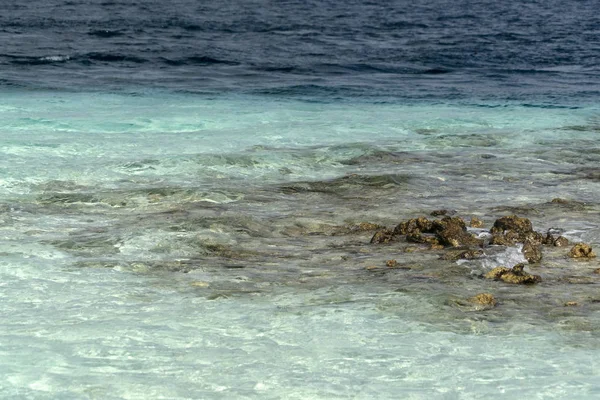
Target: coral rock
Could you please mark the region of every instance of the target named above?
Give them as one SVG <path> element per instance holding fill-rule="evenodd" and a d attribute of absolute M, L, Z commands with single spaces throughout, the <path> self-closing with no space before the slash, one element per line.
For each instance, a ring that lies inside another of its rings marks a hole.
<path fill-rule="evenodd" d="M 596 254 L 592 251 L 592 247 L 587 244 L 583 243 L 578 243 L 570 250 L 569 255 L 570 257 L 575 258 L 592 258 L 596 257 Z"/>
<path fill-rule="evenodd" d="M 518 243 L 523 243 L 528 240 L 535 244 L 540 244 L 544 242 L 544 237 L 539 233 L 534 231 L 530 220 L 526 218 L 522 218 L 515 215 L 500 218 L 496 220 L 490 232 L 492 234 L 492 238 L 489 244 L 504 245 L 508 246 Z"/>
<path fill-rule="evenodd" d="M 497 302 L 493 295 L 488 293 L 480 293 L 468 299 L 469 302 L 481 305 L 492 307 L 496 306 Z"/>
<path fill-rule="evenodd" d="M 466 225 L 462 218 L 456 217 L 446 217 L 441 220 L 432 222 L 432 229 L 441 244 L 448 246 L 457 247 L 473 245 L 481 245 L 482 241 L 474 237 L 474 236 L 467 232 Z"/>
<path fill-rule="evenodd" d="M 484 224 L 483 225 L 483 221 L 476 217 L 472 217 L 470 221 L 470 227 L 475 228 L 482 228 Z"/>
<path fill-rule="evenodd" d="M 406 238 L 408 242 L 417 243 L 428 243 L 432 245 L 438 245 L 439 243 L 438 239 L 436 237 L 432 236 L 428 236 L 424 234 L 419 233 L 418 231 L 415 231 L 408 234 L 407 234 Z"/>
<path fill-rule="evenodd" d="M 484 277 L 488 279 L 501 280 L 507 283 L 520 284 L 532 284 L 536 283 L 541 282 L 541 277 L 537 275 L 528 274 L 523 271 L 524 264 L 518 264 L 511 269 L 504 267 L 499 267 L 495 268 L 488 272 Z"/>
<path fill-rule="evenodd" d="M 485 274 L 485 278 L 488 279 L 492 279 L 496 280 L 500 278 L 503 274 L 510 272 L 511 270 L 510 268 L 502 267 L 496 267 Z"/>
<path fill-rule="evenodd" d="M 505 231 L 514 231 L 518 233 L 528 233 L 533 231 L 532 226 L 530 220 L 526 218 L 522 218 L 515 215 L 500 218 L 496 220 L 491 230 L 491 234 L 497 233 L 501 233 Z"/>
<path fill-rule="evenodd" d="M 568 239 L 562 236 L 560 236 L 554 240 L 553 245 L 557 247 L 564 247 L 569 245 L 569 243 Z"/>
<path fill-rule="evenodd" d="M 383 243 L 387 243 L 391 242 L 394 238 L 393 232 L 389 229 L 384 229 L 377 231 L 372 238 L 370 242 L 370 243 L 375 244 Z"/>
<path fill-rule="evenodd" d="M 468 250 L 450 250 L 440 258 L 447 260 L 455 261 L 461 259 L 465 259 L 469 260 L 478 258 L 483 255 L 483 251 L 470 249 Z"/>
<path fill-rule="evenodd" d="M 386 228 L 384 226 L 372 223 L 366 222 L 362 222 L 357 224 L 348 226 L 348 230 L 351 232 L 365 232 L 378 230 Z"/>
<path fill-rule="evenodd" d="M 419 217 L 401 223 L 396 226 L 394 230 L 394 235 L 405 235 L 417 231 L 419 232 L 430 233 L 431 229 L 432 222 L 427 219 L 423 217 Z"/>
<path fill-rule="evenodd" d="M 448 214 L 448 210 L 444 209 L 440 209 L 442 210 L 436 210 L 430 213 L 432 214 L 429 215 L 436 216 L 444 216 Z"/>
<path fill-rule="evenodd" d="M 542 258 L 541 245 L 529 239 L 524 242 L 522 250 L 521 250 L 525 257 L 529 263 L 535 263 L 540 262 Z"/>

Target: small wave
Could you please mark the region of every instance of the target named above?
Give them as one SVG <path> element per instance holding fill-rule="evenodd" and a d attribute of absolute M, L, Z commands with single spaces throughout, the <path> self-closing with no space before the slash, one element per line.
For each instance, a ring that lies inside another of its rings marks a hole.
<path fill-rule="evenodd" d="M 397 22 L 392 22 L 384 24 L 384 28 L 393 29 L 410 29 L 419 28 L 424 29 L 430 27 L 426 24 L 420 23 L 416 23 L 405 21 L 395 21 Z"/>
<path fill-rule="evenodd" d="M 193 65 L 199 65 L 203 66 L 220 64 L 225 65 L 239 65 L 239 63 L 234 61 L 226 60 L 219 59 L 208 56 L 192 56 L 176 60 L 164 58 L 162 59 L 166 64 L 174 66 Z"/>
<path fill-rule="evenodd" d="M 450 73 L 453 71 L 452 70 L 440 67 L 436 67 L 434 68 L 427 69 L 423 71 L 422 70 L 422 74 L 433 75 L 437 75 Z"/>
<path fill-rule="evenodd" d="M 94 61 L 107 62 L 123 62 L 144 63 L 148 61 L 148 60 L 138 57 L 128 55 L 105 53 L 97 53 L 95 52 L 87 54 L 84 58 L 88 60 Z"/>
<path fill-rule="evenodd" d="M 258 65 L 253 68 L 259 71 L 270 72 L 277 72 L 288 73 L 298 72 L 302 71 L 298 68 L 291 66 L 258 66 Z"/>
<path fill-rule="evenodd" d="M 10 64 L 23 65 L 41 65 L 57 63 L 62 63 L 70 60 L 72 57 L 65 55 L 55 55 L 39 57 L 26 57 L 12 56 L 8 55 L 5 57 L 11 58 Z"/>
<path fill-rule="evenodd" d="M 94 30 L 88 32 L 88 35 L 93 36 L 104 38 L 110 38 L 124 35 L 124 33 L 120 31 L 116 30 Z"/>

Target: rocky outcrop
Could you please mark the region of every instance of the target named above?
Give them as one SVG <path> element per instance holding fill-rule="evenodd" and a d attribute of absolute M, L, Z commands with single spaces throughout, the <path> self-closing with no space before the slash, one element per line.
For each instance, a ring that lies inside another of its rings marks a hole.
<path fill-rule="evenodd" d="M 543 236 L 538 232 L 534 231 L 530 220 L 526 218 L 522 218 L 515 215 L 511 215 L 500 218 L 496 220 L 490 232 L 492 234 L 492 238 L 490 244 L 506 245 L 507 246 L 514 245 L 517 243 L 523 243 L 527 240 L 535 244 L 541 244 L 543 241 Z"/>
<path fill-rule="evenodd" d="M 536 263 L 542 260 L 541 244 L 545 242 L 545 239 L 541 233 L 534 231 L 530 220 L 526 218 L 522 218 L 515 215 L 511 215 L 500 218 L 496 220 L 490 232 L 493 235 L 489 243 L 495 245 L 512 246 L 518 243 L 523 243 L 522 251 L 529 263 Z"/>
<path fill-rule="evenodd" d="M 433 248 L 439 248 L 440 245 L 446 247 L 481 246 L 483 242 L 475 237 L 467 231 L 466 224 L 462 218 L 445 216 L 441 219 L 432 221 L 424 217 L 415 218 L 402 222 L 395 227 L 393 231 L 386 229 L 382 229 L 376 232 L 370 243 L 388 243 L 392 241 L 397 237 L 405 235 L 407 241 L 413 243 L 429 244 Z"/>

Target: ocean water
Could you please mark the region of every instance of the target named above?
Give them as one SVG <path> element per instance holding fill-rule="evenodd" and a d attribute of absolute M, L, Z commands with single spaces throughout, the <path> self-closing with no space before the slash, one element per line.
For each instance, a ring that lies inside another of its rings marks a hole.
<path fill-rule="evenodd" d="M 481 258 L 457 262 L 441 259 L 448 250 L 431 250 L 404 242 L 370 245 L 373 232 L 356 229 L 364 221 L 391 227 L 406 219 L 445 209 L 455 216 L 482 218 L 485 231 L 501 216 L 515 214 L 529 218 L 537 231 L 557 230 L 570 240 L 600 247 L 600 18 L 595 1 L 559 2 L 401 1 L 225 1 L 207 5 L 191 1 L 4 1 L 0 6 L 0 399 L 502 399 L 597 399 L 600 392 L 600 261 L 571 261 L 565 248 L 544 247 L 543 262 L 526 266 L 543 281 L 531 287 L 481 279 L 491 268 L 525 261 L 518 247 L 487 246 Z M 466 300 L 479 293 L 492 293 L 499 303 L 494 308 L 479 307 Z M 398 268 L 385 267 L 390 259 L 398 260 Z"/>

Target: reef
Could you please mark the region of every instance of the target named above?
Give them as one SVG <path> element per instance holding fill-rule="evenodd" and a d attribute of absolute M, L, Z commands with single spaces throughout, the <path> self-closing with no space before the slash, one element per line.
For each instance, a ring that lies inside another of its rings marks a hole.
<path fill-rule="evenodd" d="M 449 216 L 450 212 L 444 209 L 435 211 L 429 214 L 440 218 L 433 218 L 423 216 L 402 221 L 392 228 L 379 226 L 371 240 L 371 244 L 386 244 L 394 248 L 399 247 L 403 253 L 422 253 L 424 258 L 431 259 L 427 254 L 437 255 L 437 259 L 442 262 L 453 261 L 455 266 L 502 252 L 502 248 L 515 247 L 520 250 L 528 264 L 534 264 L 535 268 L 562 277 L 554 281 L 574 283 L 589 283 L 591 278 L 579 275 L 574 269 L 567 273 L 563 271 L 549 272 L 558 259 L 568 257 L 587 261 L 596 257 L 591 246 L 585 243 L 577 243 L 568 252 L 564 251 L 561 257 L 561 249 L 569 245 L 569 240 L 560 234 L 563 230 L 551 227 L 545 234 L 534 230 L 531 220 L 514 214 L 497 218 L 489 230 L 485 230 L 483 221 L 476 217 L 471 217 L 468 227 L 464 219 L 458 216 Z M 512 267 L 498 266 L 471 276 L 483 278 L 508 284 L 521 285 L 533 285 L 542 282 L 542 275 L 525 272 L 526 263 L 518 263 Z M 457 301 L 461 304 L 477 304 L 487 309 L 495 306 L 497 302 L 492 294 L 482 293 L 465 301 Z M 386 262 L 387 270 L 400 268 L 400 263 L 394 259 Z M 549 265 L 542 265 L 544 252 L 548 252 L 550 258 Z M 387 271 L 382 267 L 371 267 L 371 271 Z M 593 270 L 594 274 L 600 274 L 600 268 Z M 552 204 L 564 204 L 553 200 Z M 444 276 L 445 272 L 441 271 L 439 275 Z M 375 229 L 376 225 L 370 225 Z"/>
<path fill-rule="evenodd" d="M 371 243 L 388 243 L 399 239 L 400 236 L 405 236 L 408 242 L 417 243 L 425 243 L 434 246 L 440 245 L 446 247 L 479 246 L 483 244 L 482 240 L 477 238 L 468 231 L 464 220 L 459 217 L 453 217 L 445 216 L 441 219 L 432 221 L 424 217 L 414 218 L 400 223 L 392 230 L 385 228 L 377 231 L 371 240 Z"/>
<path fill-rule="evenodd" d="M 466 222 L 460 217 L 447 216 L 448 210 L 435 210 L 430 215 L 439 216 L 443 218 L 431 220 L 425 217 L 412 218 L 397 224 L 393 229 L 374 224 L 367 224 L 373 230 L 377 229 L 371 240 L 372 244 L 390 243 L 400 241 L 403 236 L 407 242 L 426 245 L 432 250 L 449 249 L 463 249 L 459 252 L 450 252 L 440 257 L 447 260 L 470 259 L 476 258 L 482 255 L 481 249 L 490 246 L 502 246 L 506 247 L 520 245 L 523 254 L 528 263 L 532 264 L 541 263 L 543 255 L 543 246 L 565 247 L 569 245 L 569 240 L 562 236 L 555 236 L 556 231 L 550 230 L 544 235 L 533 229 L 531 221 L 527 218 L 511 215 L 496 219 L 488 234 L 476 236 L 468 230 Z M 587 259 L 595 257 L 595 254 L 587 244 L 576 244 L 569 253 L 570 257 Z M 476 217 L 472 217 L 468 226 L 475 230 L 482 229 L 483 221 Z M 487 236 L 487 240 L 481 238 Z"/>

